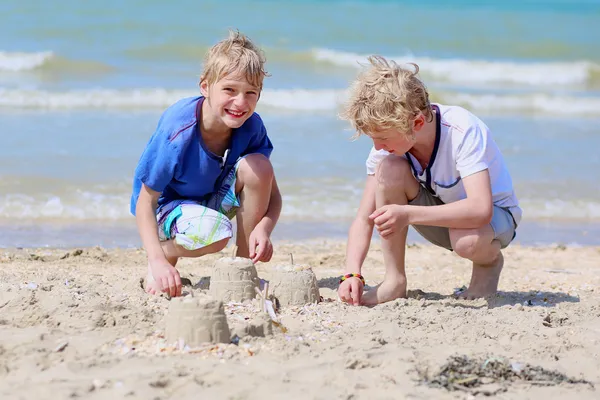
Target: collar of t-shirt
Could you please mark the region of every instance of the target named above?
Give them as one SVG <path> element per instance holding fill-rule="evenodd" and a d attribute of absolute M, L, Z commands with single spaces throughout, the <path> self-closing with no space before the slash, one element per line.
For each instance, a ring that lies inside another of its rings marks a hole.
<path fill-rule="evenodd" d="M 412 159 L 412 155 L 408 152 L 405 153 L 407 159 L 410 165 L 414 175 L 416 179 L 424 185 L 430 193 L 435 193 L 431 185 L 432 180 L 431 173 L 431 169 L 433 165 L 436 158 L 440 143 L 441 137 L 441 113 L 439 107 L 436 105 L 432 105 L 432 109 L 435 110 L 436 118 L 436 135 L 434 147 L 431 157 L 427 166 L 423 171 L 418 171 L 421 169 L 419 164 L 419 170 L 415 165 Z M 425 181 L 421 180 L 420 177 L 425 172 Z"/>

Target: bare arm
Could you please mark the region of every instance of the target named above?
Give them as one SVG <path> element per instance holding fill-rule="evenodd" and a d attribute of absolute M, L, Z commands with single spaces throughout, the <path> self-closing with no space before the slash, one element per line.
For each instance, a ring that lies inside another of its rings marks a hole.
<path fill-rule="evenodd" d="M 260 227 L 270 236 L 280 216 L 281 211 L 282 207 L 282 199 L 280 191 L 275 177 L 273 177 L 273 181 L 272 185 L 271 194 L 268 207 L 265 215 L 258 224 L 257 227 Z"/>
<path fill-rule="evenodd" d="M 469 176 L 463 179 L 463 184 L 468 198 L 459 201 L 438 206 L 427 207 L 421 206 L 409 206 L 408 219 L 408 224 L 436 226 L 463 229 L 476 229 L 488 224 L 491 220 L 493 213 L 493 205 L 490 179 L 488 170 L 487 169 Z"/>
<path fill-rule="evenodd" d="M 136 206 L 136 220 L 139 232 L 143 245 L 146 250 L 150 264 L 155 263 L 167 262 L 166 258 L 159 242 L 156 215 L 157 204 L 160 193 L 151 189 L 144 184 L 142 185 Z"/>
<path fill-rule="evenodd" d="M 375 195 L 377 186 L 375 176 L 369 175 L 367 177 L 362 199 L 356 216 L 350 228 L 348 238 L 346 254 L 346 273 L 360 273 L 370 245 L 374 223 L 368 216 L 376 209 Z"/>

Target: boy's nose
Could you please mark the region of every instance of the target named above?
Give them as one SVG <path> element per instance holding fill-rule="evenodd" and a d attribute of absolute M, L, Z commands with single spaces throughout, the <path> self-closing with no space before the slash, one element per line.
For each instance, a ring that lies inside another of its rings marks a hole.
<path fill-rule="evenodd" d="M 245 94 L 241 93 L 239 94 L 238 94 L 234 100 L 235 105 L 238 106 L 243 106 L 247 104 L 247 100 Z"/>

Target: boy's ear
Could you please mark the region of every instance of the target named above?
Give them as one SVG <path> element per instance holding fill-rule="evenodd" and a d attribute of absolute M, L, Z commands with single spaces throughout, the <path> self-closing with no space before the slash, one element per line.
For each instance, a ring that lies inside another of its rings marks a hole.
<path fill-rule="evenodd" d="M 201 93 L 206 99 L 208 96 L 208 83 L 206 79 L 202 79 L 199 84 Z"/>
<path fill-rule="evenodd" d="M 414 119 L 413 126 L 413 130 L 416 131 L 420 131 L 423 127 L 425 124 L 425 118 L 423 114 L 424 113 L 419 113 L 419 115 Z"/>

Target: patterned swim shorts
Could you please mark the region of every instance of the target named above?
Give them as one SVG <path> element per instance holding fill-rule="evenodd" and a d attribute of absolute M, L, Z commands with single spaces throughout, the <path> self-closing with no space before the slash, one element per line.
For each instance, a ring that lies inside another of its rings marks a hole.
<path fill-rule="evenodd" d="M 197 250 L 219 241 L 233 236 L 233 230 L 231 221 L 240 205 L 239 200 L 235 192 L 236 176 L 239 160 L 223 181 L 218 192 L 214 193 L 208 200 L 200 202 L 189 200 L 175 200 L 163 205 L 157 210 L 158 232 L 160 241 L 174 239 L 176 243 L 188 250 Z"/>

